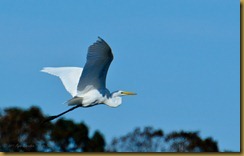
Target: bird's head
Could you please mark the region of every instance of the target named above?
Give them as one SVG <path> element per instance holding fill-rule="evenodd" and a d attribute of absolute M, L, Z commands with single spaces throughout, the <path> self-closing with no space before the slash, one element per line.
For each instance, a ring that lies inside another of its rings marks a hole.
<path fill-rule="evenodd" d="M 137 95 L 137 94 L 133 92 L 118 90 L 120 91 L 116 91 L 112 93 L 112 97 L 115 97 L 129 95 Z"/>
<path fill-rule="evenodd" d="M 122 91 L 121 90 L 113 92 L 110 96 L 112 96 L 106 101 L 105 105 L 106 104 L 111 107 L 117 107 L 122 103 L 122 99 L 121 96 L 130 95 L 136 95 L 136 93 L 126 91 Z"/>

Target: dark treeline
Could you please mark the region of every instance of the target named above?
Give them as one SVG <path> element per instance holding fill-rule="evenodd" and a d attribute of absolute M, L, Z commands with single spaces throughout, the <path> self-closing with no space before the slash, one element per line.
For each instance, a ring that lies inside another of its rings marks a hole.
<path fill-rule="evenodd" d="M 199 132 L 188 132 L 184 131 L 172 132 L 168 134 L 164 134 L 163 130 L 150 127 L 146 127 L 142 129 L 138 128 L 131 132 L 123 136 L 113 139 L 111 143 L 107 144 L 104 137 L 100 131 L 96 131 L 91 136 L 89 133 L 89 129 L 84 122 L 77 123 L 72 120 L 68 120 L 63 118 L 60 118 L 54 122 L 48 122 L 44 124 L 40 124 L 47 118 L 38 107 L 32 107 L 26 110 L 14 107 L 4 109 L 0 114 L 0 151 L 5 152 L 217 152 L 219 151 L 217 142 L 210 137 L 204 139 L 199 136 Z"/>

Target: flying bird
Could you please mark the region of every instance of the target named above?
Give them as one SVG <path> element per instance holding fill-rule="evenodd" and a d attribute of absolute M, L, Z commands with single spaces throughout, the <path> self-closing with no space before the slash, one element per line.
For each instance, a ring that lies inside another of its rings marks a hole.
<path fill-rule="evenodd" d="M 55 116 L 51 116 L 44 121 L 46 122 L 52 120 L 79 107 L 91 107 L 100 104 L 104 104 L 111 107 L 118 107 L 122 102 L 122 96 L 127 95 L 136 95 L 136 93 L 121 90 L 115 91 L 111 93 L 106 87 L 106 78 L 109 67 L 114 58 L 112 51 L 110 47 L 102 38 L 98 37 L 98 40 L 88 48 L 87 59 L 84 68 L 76 67 L 46 67 L 41 70 L 43 72 L 56 76 L 60 78 L 66 90 L 71 94 L 72 98 L 65 102 L 70 106 L 74 106 L 66 111 Z"/>

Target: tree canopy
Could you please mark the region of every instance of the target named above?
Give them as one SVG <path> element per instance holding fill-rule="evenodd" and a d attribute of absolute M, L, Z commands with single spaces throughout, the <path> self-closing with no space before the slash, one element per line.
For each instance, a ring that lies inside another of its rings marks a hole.
<path fill-rule="evenodd" d="M 135 128 L 134 131 L 130 132 L 123 136 L 114 138 L 111 143 L 106 145 L 105 137 L 97 129 L 91 136 L 88 126 L 83 122 L 76 122 L 64 118 L 60 118 L 54 122 L 49 121 L 44 124 L 41 123 L 47 118 L 38 107 L 33 106 L 28 109 L 23 109 L 15 107 L 7 108 L 0 112 L 0 151 L 5 152 L 217 152 L 219 151 L 217 142 L 210 137 L 204 139 L 199 136 L 199 132 L 176 131 L 166 134 L 160 129 L 154 129 L 153 127 Z"/>
<path fill-rule="evenodd" d="M 15 152 L 19 151 L 26 152 L 36 152 L 34 151 L 46 152 L 103 152 L 105 148 L 105 141 L 102 134 L 98 131 L 95 131 L 93 135 L 89 138 L 89 130 L 85 123 L 75 123 L 74 121 L 61 118 L 54 123 L 50 122 L 43 124 L 41 123 L 47 118 L 43 114 L 38 107 L 32 107 L 27 110 L 22 110 L 24 109 L 13 107 L 15 108 L 8 108 L 4 110 L 0 117 L 0 151 L 7 152 Z"/>
<path fill-rule="evenodd" d="M 209 137 L 205 139 L 203 139 L 199 136 L 199 132 L 187 132 L 183 131 L 177 132 L 172 132 L 168 134 L 164 134 L 164 133 L 161 129 L 155 130 L 154 128 L 150 127 L 145 127 L 142 131 L 140 128 L 136 128 L 134 131 L 127 134 L 118 138 L 114 138 L 110 145 L 108 147 L 108 151 L 117 152 L 218 152 L 218 146 L 216 141 Z"/>

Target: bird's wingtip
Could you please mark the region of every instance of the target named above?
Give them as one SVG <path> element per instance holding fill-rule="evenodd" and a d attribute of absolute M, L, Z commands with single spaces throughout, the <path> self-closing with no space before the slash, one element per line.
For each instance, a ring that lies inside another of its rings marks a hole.
<path fill-rule="evenodd" d="M 45 68 L 43 68 L 39 71 L 41 72 L 45 72 Z"/>
<path fill-rule="evenodd" d="M 42 72 L 47 72 L 48 67 L 44 67 L 39 71 Z"/>
<path fill-rule="evenodd" d="M 98 37 L 98 42 L 103 42 L 107 44 L 109 46 L 106 41 L 99 36 Z"/>
<path fill-rule="evenodd" d="M 98 35 L 98 40 L 103 41 L 103 39 L 99 36 Z"/>

